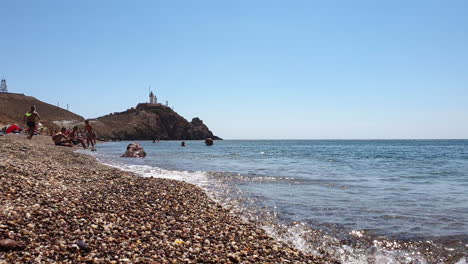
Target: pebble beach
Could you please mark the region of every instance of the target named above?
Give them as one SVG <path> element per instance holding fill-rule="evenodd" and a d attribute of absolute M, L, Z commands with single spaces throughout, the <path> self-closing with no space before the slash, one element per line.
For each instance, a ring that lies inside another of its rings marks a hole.
<path fill-rule="evenodd" d="M 75 153 L 76 148 L 54 146 L 50 137 L 37 136 L 28 141 L 25 136 L 9 135 L 0 137 L 0 263 L 231 263 L 339 263 L 330 257 L 309 255 L 273 239 L 252 223 L 247 223 L 209 198 L 202 189 L 194 185 L 179 181 L 155 178 L 145 178 L 100 164 L 92 157 Z"/>

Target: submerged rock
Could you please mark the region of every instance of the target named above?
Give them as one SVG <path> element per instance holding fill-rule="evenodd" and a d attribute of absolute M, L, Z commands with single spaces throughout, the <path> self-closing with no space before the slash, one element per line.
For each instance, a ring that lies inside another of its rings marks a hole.
<path fill-rule="evenodd" d="M 130 143 L 127 147 L 127 148 L 126 152 L 121 156 L 123 157 L 127 157 L 144 158 L 146 155 L 146 153 L 141 145 L 137 143 Z"/>

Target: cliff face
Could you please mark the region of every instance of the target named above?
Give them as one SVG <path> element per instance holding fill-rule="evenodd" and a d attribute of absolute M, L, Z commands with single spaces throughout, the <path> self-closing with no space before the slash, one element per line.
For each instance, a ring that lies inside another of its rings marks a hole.
<path fill-rule="evenodd" d="M 136 109 L 130 109 L 124 112 L 107 115 L 96 119 L 91 122 L 95 128 L 99 138 L 109 139 L 132 140 L 150 140 L 158 138 L 162 139 L 185 140 L 200 140 L 209 137 L 214 139 L 218 139 L 199 118 L 195 118 L 190 122 L 175 112 L 170 108 L 162 105 L 139 104 Z"/>

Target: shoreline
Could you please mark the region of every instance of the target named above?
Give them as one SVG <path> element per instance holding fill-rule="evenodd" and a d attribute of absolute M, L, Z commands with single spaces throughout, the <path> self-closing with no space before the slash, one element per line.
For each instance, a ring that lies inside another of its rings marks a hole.
<path fill-rule="evenodd" d="M 56 147 L 48 136 L 36 136 L 30 141 L 21 136 L 0 136 L 0 189 L 2 193 L 0 217 L 0 239 L 11 239 L 19 244 L 16 250 L 0 251 L 0 263 L 22 262 L 35 263 L 42 261 L 68 263 L 84 262 L 103 263 L 308 263 L 339 263 L 330 257 L 318 257 L 299 251 L 271 238 L 265 231 L 245 222 L 209 198 L 201 188 L 191 184 L 174 180 L 155 178 L 145 178 L 100 163 L 93 157 L 74 152 L 76 148 Z"/>

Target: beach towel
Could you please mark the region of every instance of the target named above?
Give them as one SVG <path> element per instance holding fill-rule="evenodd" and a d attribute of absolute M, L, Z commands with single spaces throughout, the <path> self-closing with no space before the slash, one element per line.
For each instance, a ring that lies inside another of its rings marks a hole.
<path fill-rule="evenodd" d="M 6 132 L 7 134 L 17 130 L 20 131 L 21 129 L 20 127 L 15 124 L 13 125 L 12 125 L 6 129 Z"/>

